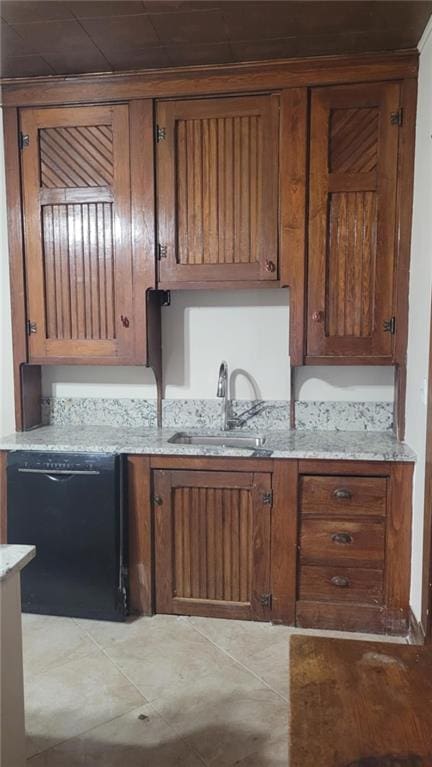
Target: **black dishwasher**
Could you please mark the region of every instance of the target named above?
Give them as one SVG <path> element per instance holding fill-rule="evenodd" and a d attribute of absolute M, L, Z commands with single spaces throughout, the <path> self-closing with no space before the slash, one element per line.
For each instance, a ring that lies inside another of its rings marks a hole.
<path fill-rule="evenodd" d="M 9 543 L 36 545 L 36 558 L 22 571 L 22 608 L 24 612 L 123 621 L 127 613 L 127 584 L 125 516 L 123 512 L 123 463 L 120 455 L 17 451 L 8 454 L 7 480 L 8 514 L 7 527 Z"/>

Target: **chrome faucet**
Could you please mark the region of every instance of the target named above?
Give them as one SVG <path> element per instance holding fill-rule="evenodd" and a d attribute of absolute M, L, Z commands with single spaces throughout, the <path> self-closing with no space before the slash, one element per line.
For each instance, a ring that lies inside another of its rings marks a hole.
<path fill-rule="evenodd" d="M 222 361 L 220 365 L 218 379 L 216 396 L 219 398 L 223 398 L 223 419 L 222 426 L 223 430 L 229 430 L 240 425 L 240 420 L 237 418 L 232 416 L 232 404 L 229 397 L 228 388 L 228 365 L 226 361 Z"/>

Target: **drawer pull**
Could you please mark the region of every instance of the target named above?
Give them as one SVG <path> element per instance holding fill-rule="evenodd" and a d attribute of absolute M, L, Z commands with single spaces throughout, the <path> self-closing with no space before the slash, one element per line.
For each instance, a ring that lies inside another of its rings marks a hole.
<path fill-rule="evenodd" d="M 333 576 L 330 581 L 332 585 L 342 588 L 346 588 L 350 586 L 350 583 L 348 578 L 343 576 Z"/>
<path fill-rule="evenodd" d="M 339 488 L 334 490 L 334 496 L 338 499 L 351 499 L 352 495 L 351 491 L 345 488 Z"/>
<path fill-rule="evenodd" d="M 341 532 L 336 532 L 338 533 L 334 533 L 331 537 L 333 542 L 339 544 L 350 544 L 353 542 L 353 538 L 349 533 Z"/>

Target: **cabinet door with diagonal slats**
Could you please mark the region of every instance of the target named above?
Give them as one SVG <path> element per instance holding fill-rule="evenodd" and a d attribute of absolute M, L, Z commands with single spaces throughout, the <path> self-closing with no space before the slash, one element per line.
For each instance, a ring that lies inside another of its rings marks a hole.
<path fill-rule="evenodd" d="M 133 258 L 131 236 L 130 118 L 128 105 L 75 107 L 21 110 L 21 129 L 27 144 L 22 151 L 22 176 L 25 234 L 25 254 L 29 327 L 29 357 L 31 362 L 61 361 L 114 363 L 145 362 L 137 356 L 133 285 Z M 144 290 L 140 301 L 145 304 Z"/>
<path fill-rule="evenodd" d="M 398 123 L 399 83 L 379 83 L 374 84 L 327 87 L 313 90 L 311 104 L 308 289 L 307 356 L 311 361 L 334 357 L 356 358 L 361 362 L 374 361 L 392 363 L 393 336 L 396 200 L 396 189 L 399 131 Z"/>
<path fill-rule="evenodd" d="M 211 282 L 273 280 L 278 278 L 277 200 L 278 162 L 279 99 L 275 96 L 262 96 L 159 102 L 157 109 L 158 132 L 157 159 L 158 233 L 160 263 L 159 270 L 160 285 L 165 286 L 183 282 L 200 283 Z"/>
<path fill-rule="evenodd" d="M 241 472 L 160 470 L 154 472 L 155 512 L 156 611 L 162 613 L 186 614 L 245 619 L 269 620 L 271 615 L 269 591 L 270 571 L 270 523 L 271 505 L 266 502 L 266 494 L 270 490 L 271 474 Z"/>

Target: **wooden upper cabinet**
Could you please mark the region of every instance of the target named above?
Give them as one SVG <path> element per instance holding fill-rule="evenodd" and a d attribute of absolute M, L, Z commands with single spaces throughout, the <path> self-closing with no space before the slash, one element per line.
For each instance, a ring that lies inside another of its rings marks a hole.
<path fill-rule="evenodd" d="M 232 471 L 160 470 L 154 472 L 155 514 L 156 611 L 160 613 L 191 614 L 243 619 L 269 620 L 271 616 L 270 595 L 270 551 L 271 505 L 268 496 L 271 486 L 271 474 Z"/>
<path fill-rule="evenodd" d="M 183 283 L 278 280 L 278 156 L 279 100 L 278 96 L 261 96 L 159 102 L 157 106 L 158 139 L 157 148 L 157 189 L 158 213 L 159 284 L 163 287 Z"/>
<path fill-rule="evenodd" d="M 307 344 L 306 357 L 312 362 L 338 357 L 360 362 L 392 363 L 393 335 L 397 166 L 398 160 L 400 88 L 398 83 L 371 84 L 328 87 L 313 90 L 311 101 L 309 235 L 308 266 Z"/>
<path fill-rule="evenodd" d="M 154 248 L 133 196 L 133 181 L 138 194 L 142 185 L 136 169 L 131 171 L 131 144 L 135 130 L 128 105 L 108 105 L 21 110 L 21 129 L 24 139 L 22 153 L 22 177 L 29 350 L 29 362 L 56 362 L 145 363 L 145 288 L 151 286 L 143 263 L 147 257 L 154 260 Z M 134 107 L 137 118 L 141 118 L 140 129 L 148 132 L 148 138 L 152 141 L 151 101 Z M 145 158 L 139 171 L 153 190 L 152 158 Z M 154 215 L 154 206 L 147 214 Z"/>

